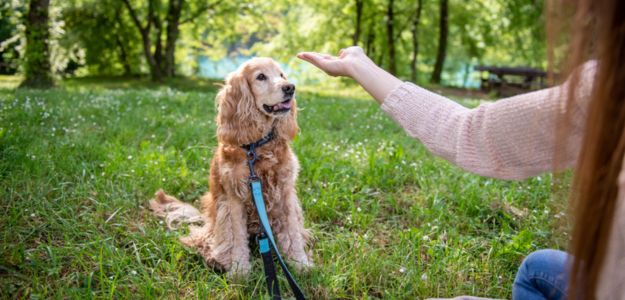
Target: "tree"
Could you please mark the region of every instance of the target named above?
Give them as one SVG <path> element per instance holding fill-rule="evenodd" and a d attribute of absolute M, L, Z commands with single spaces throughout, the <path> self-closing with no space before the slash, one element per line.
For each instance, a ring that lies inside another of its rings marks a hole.
<path fill-rule="evenodd" d="M 446 56 L 446 52 L 448 33 L 448 0 L 440 0 L 439 34 L 438 48 L 434 70 L 431 77 L 431 82 L 433 83 L 440 84 L 441 80 L 442 71 L 444 63 Z"/>
<path fill-rule="evenodd" d="M 78 47 L 83 54 L 81 67 L 85 68 L 80 72 L 95 75 L 118 75 L 122 74 L 126 76 L 140 73 L 142 66 L 142 51 L 141 38 L 129 17 L 123 13 L 125 9 L 124 4 L 117 0 L 75 0 L 64 2 L 61 10 L 65 33 L 58 44 Z"/>
<path fill-rule="evenodd" d="M 164 70 L 165 76 L 169 77 L 173 77 L 175 74 L 175 50 L 176 42 L 178 38 L 179 34 L 179 29 L 181 13 L 183 4 L 184 4 L 183 0 L 169 0 L 169 7 L 167 17 L 167 40 L 165 50 L 165 61 Z"/>
<path fill-rule="evenodd" d="M 49 15 L 49 10 L 50 0 L 31 0 L 29 4 L 29 8 L 25 24 L 26 28 L 25 34 L 26 38 L 26 50 L 24 56 L 24 72 L 25 78 L 19 87 L 46 88 L 52 87 L 54 84 L 51 74 L 50 57 L 48 42 L 50 34 L 48 29 Z"/>
<path fill-rule="evenodd" d="M 163 18 L 161 15 L 161 0 L 148 0 L 147 9 L 147 14 L 144 21 L 141 21 L 138 12 L 128 0 L 122 0 L 128 11 L 134 24 L 141 36 L 144 55 L 148 63 L 152 79 L 159 82 L 163 77 L 173 77 L 175 74 L 175 58 L 176 44 L 180 32 L 179 25 L 192 21 L 207 11 L 221 4 L 223 0 L 219 0 L 209 4 L 205 2 L 194 11 L 190 12 L 188 18 L 182 19 L 182 14 L 185 8 L 189 6 L 185 0 L 169 0 L 165 18 L 166 25 L 165 34 L 165 46 L 163 51 Z"/>
<path fill-rule="evenodd" d="M 394 10 L 393 12 L 394 4 L 394 0 L 389 0 L 388 2 L 386 16 L 386 22 L 387 36 L 389 59 L 389 72 L 394 75 L 398 74 L 397 73 L 395 41 L 395 36 L 393 32 L 394 28 Z"/>
<path fill-rule="evenodd" d="M 421 14 L 423 5 L 422 4 L 422 0 L 417 0 L 417 7 L 412 22 L 411 26 L 412 46 L 413 48 L 411 62 L 411 81 L 416 82 L 417 80 L 417 61 L 419 49 L 418 30 L 419 25 L 421 21 Z"/>
<path fill-rule="evenodd" d="M 154 15 L 155 13 L 155 1 L 149 0 L 148 5 L 148 11 L 145 23 L 147 24 L 143 25 L 134 9 L 128 0 L 123 0 L 130 14 L 133 21 L 141 36 L 143 49 L 144 54 L 149 66 L 152 79 L 159 82 L 162 78 L 162 72 L 160 62 L 156 60 L 162 55 L 160 54 L 161 48 L 160 44 L 161 38 L 161 32 L 157 31 L 156 35 L 157 39 L 157 44 L 153 54 L 152 51 L 152 45 L 153 43 L 151 35 L 151 31 L 153 24 L 156 19 Z"/>
<path fill-rule="evenodd" d="M 352 45 L 358 45 L 360 39 L 361 31 L 362 16 L 364 3 L 364 0 L 355 0 L 356 13 L 355 32 L 354 32 Z"/>
<path fill-rule="evenodd" d="M 471 67 L 477 64 L 528 65 L 544 66 L 544 38 L 542 12 L 542 0 L 475 0 L 448 7 L 448 0 L 442 1 L 355 0 L 349 1 L 321 0 L 264 0 L 231 1 L 215 0 L 71 0 L 67 1 L 50 1 L 49 31 L 50 65 L 53 74 L 67 72 L 66 64 L 79 69 L 76 74 L 105 75 L 135 74 L 148 71 L 155 80 L 182 74 L 196 74 L 201 56 L 216 60 L 229 56 L 267 55 L 287 63 L 295 69 L 301 67 L 292 57 L 304 48 L 333 54 L 350 45 L 361 45 L 374 61 L 399 77 L 416 81 L 425 79 L 418 69 L 440 78 L 443 72 L 454 80 L 448 84 L 460 84 L 460 73 L 464 72 L 467 83 L 473 74 Z M 5 1 L 0 7 L 9 7 L 9 25 L 3 25 L 7 19 L 3 13 L 0 19 L 0 35 L 10 37 L 0 40 L 0 51 L 7 62 L 15 61 L 24 55 L 26 41 L 25 26 L 19 26 L 26 21 L 27 4 L 23 1 Z M 302 76 L 314 76 L 313 72 L 303 72 Z M 1 28 L 8 28 L 10 32 L 4 34 Z"/>

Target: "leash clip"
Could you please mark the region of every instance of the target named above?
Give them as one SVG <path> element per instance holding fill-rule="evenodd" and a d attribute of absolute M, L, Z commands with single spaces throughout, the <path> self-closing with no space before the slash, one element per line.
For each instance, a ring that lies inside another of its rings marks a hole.
<path fill-rule="evenodd" d="M 248 150 L 246 154 L 247 154 L 247 158 L 248 162 L 250 162 L 254 163 L 257 159 L 257 155 L 255 149 L 253 147 Z"/>
<path fill-rule="evenodd" d="M 250 173 L 250 174 L 248 178 L 249 183 L 251 183 L 259 180 L 258 176 L 255 174 L 254 169 L 254 164 L 257 159 L 257 153 L 256 153 L 254 145 L 252 145 L 246 153 L 247 160 Z"/>

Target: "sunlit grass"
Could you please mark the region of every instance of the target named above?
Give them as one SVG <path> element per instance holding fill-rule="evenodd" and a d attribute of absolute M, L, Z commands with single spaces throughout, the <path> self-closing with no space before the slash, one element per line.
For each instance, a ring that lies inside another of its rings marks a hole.
<path fill-rule="evenodd" d="M 24 79 L 20 76 L 4 75 L 0 75 L 0 89 L 13 89 L 19 86 L 19 83 Z"/>
<path fill-rule="evenodd" d="M 195 201 L 207 188 L 208 164 L 215 146 L 215 111 L 213 82 L 180 80 L 161 87 L 136 79 L 87 79 L 62 82 L 59 88 L 47 91 L 0 89 L 0 190 L 2 214 L 0 218 L 0 295 L 4 298 L 26 297 L 43 298 L 258 298 L 265 292 L 260 257 L 254 256 L 255 270 L 250 278 L 238 283 L 228 281 L 224 275 L 206 268 L 199 256 L 181 246 L 176 238 L 185 232 L 168 232 L 163 224 L 145 209 L 147 201 L 159 187 L 187 201 Z M 316 237 L 312 250 L 316 267 L 308 273 L 295 276 L 310 298 L 418 298 L 467 294 L 509 298 L 514 274 L 524 255 L 538 248 L 561 247 L 562 233 L 552 231 L 552 222 L 562 215 L 550 201 L 550 175 L 519 182 L 507 182 L 479 177 L 464 172 L 429 154 L 421 144 L 409 138 L 372 102 L 304 92 L 298 96 L 301 133 L 292 145 L 302 165 L 298 188 L 307 223 Z"/>

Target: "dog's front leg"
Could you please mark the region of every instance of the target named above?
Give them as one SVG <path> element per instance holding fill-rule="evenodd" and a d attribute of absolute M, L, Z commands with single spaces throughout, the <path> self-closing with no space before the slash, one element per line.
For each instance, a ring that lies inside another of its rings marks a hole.
<path fill-rule="evenodd" d="M 247 275 L 250 271 L 251 267 L 250 262 L 250 251 L 248 245 L 248 234 L 246 224 L 246 215 L 244 206 L 241 200 L 235 197 L 229 197 L 225 196 L 217 204 L 217 209 L 212 242 L 213 255 L 216 261 L 224 267 L 230 277 L 239 277 Z"/>
<path fill-rule="evenodd" d="M 302 210 L 294 189 L 288 192 L 287 199 L 287 209 L 288 213 L 287 218 L 287 223 L 282 232 L 278 234 L 278 242 L 286 257 L 293 261 L 298 271 L 314 266 L 312 260 L 306 252 L 306 244 L 310 234 L 304 227 L 303 216 Z"/>

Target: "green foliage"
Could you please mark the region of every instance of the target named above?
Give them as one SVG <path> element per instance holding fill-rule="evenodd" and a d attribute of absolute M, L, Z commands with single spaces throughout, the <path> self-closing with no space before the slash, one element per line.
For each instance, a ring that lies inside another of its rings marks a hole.
<path fill-rule="evenodd" d="M 145 208 L 148 200 L 159 187 L 187 201 L 195 201 L 207 188 L 206 178 L 215 145 L 215 88 L 212 82 L 177 79 L 163 86 L 144 80 L 92 78 L 61 82 L 62 87 L 49 91 L 0 89 L 0 201 L 3 213 L 0 217 L 0 298 L 230 298 L 258 299 L 265 290 L 260 256 L 253 254 L 253 275 L 239 283 L 227 280 L 223 274 L 207 269 L 198 255 L 180 245 L 178 239 L 185 231 L 171 232 Z M 298 97 L 300 133 L 293 145 L 302 167 L 297 187 L 307 223 L 315 235 L 312 251 L 316 267 L 307 273 L 295 275 L 310 299 L 358 299 L 367 298 L 408 299 L 465 294 L 509 298 L 514 275 L 524 255 L 539 248 L 561 248 L 566 237 L 550 226 L 562 214 L 551 207 L 551 176 L 542 176 L 521 182 L 508 182 L 473 176 L 433 156 L 421 145 L 409 137 L 370 101 L 301 92 Z M 479 101 L 462 101 L 473 106 Z"/>
<path fill-rule="evenodd" d="M 80 73 L 84 74 L 94 74 L 107 75 L 122 74 L 127 75 L 140 73 L 146 69 L 142 67 L 142 50 L 139 36 L 128 17 L 123 11 L 122 2 L 118 0 L 86 1 L 73 1 L 62 3 L 62 17 L 67 30 L 61 39 L 61 43 L 68 46 L 77 45 L 85 52 L 84 63 L 87 68 Z"/>
<path fill-rule="evenodd" d="M 542 67 L 546 65 L 545 54 L 544 21 L 541 17 L 542 11 L 542 1 L 527 0 L 505 1 L 490 0 L 470 1 L 451 0 L 449 4 L 450 8 L 449 24 L 450 30 L 447 62 L 445 66 L 448 82 L 453 74 L 463 71 L 466 65 L 486 64 L 509 65 L 525 65 Z M 264 55 L 278 57 L 287 61 L 300 51 L 312 50 L 336 54 L 340 49 L 351 45 L 355 26 L 355 1 L 316 1 L 284 0 L 272 5 L 267 5 L 264 14 L 266 20 L 275 33 L 265 37 L 253 49 Z M 387 0 L 366 0 L 364 5 L 362 31 L 359 45 L 363 47 L 374 61 L 384 67 L 388 68 L 388 45 L 385 19 Z M 437 47 L 438 25 L 438 1 L 423 0 L 423 7 L 418 36 L 420 42 L 419 65 L 419 82 L 425 82 L 433 68 Z M 404 78 L 409 78 L 412 47 L 410 31 L 417 7 L 416 1 L 395 1 L 394 27 L 396 44 L 398 75 Z M 280 12 L 281 18 L 271 19 L 271 12 Z M 260 27 L 263 32 L 268 30 Z"/>
<path fill-rule="evenodd" d="M 198 56 L 206 56 L 216 60 L 241 54 L 270 56 L 288 64 L 298 73 L 298 77 L 309 82 L 324 80 L 320 73 L 302 65 L 293 58 L 297 52 L 308 50 L 334 53 L 352 44 L 356 23 L 356 1 L 253 0 L 243 1 L 214 1 L 186 0 L 183 5 L 175 54 L 176 72 L 183 75 L 195 75 L 198 71 Z M 543 7 L 543 0 L 484 0 L 470 1 L 450 0 L 448 51 L 443 77 L 444 82 L 457 84 L 468 80 L 470 66 L 479 64 L 546 67 Z M 149 72 L 141 37 L 121 0 L 73 0 L 69 1 L 51 1 L 52 34 L 50 43 L 52 55 L 52 70 L 58 74 L 92 75 L 144 74 Z M 364 0 L 359 43 L 379 65 L 389 69 L 389 44 L 387 36 L 387 0 Z M 417 1 L 395 0 L 394 5 L 394 42 L 397 60 L 397 74 L 403 78 L 411 78 L 410 62 L 413 52 L 411 29 L 416 15 Z M 424 0 L 418 32 L 419 47 L 417 81 L 423 83 L 430 77 L 436 56 L 438 29 L 438 0 Z M 161 39 L 164 43 L 169 0 L 141 0 L 131 2 L 143 24 L 147 24 L 148 2 L 154 3 L 156 19 L 160 20 L 163 30 Z M 21 26 L 18 8 L 11 18 L 11 26 Z M 155 52 L 156 29 L 152 27 L 151 36 L 153 43 L 151 51 Z M 10 49 L 19 52 L 20 43 L 11 43 Z M 25 35 L 21 30 L 13 30 L 14 34 Z M 17 59 L 13 54 L 9 59 Z"/>
<path fill-rule="evenodd" d="M 7 2 L 0 3 L 0 74 L 13 74 L 17 71 L 18 65 L 17 57 L 18 59 L 19 54 L 16 48 L 10 46 L 13 43 L 19 38 L 16 34 L 16 26 L 17 22 L 14 15 L 17 14 L 11 4 Z"/>

